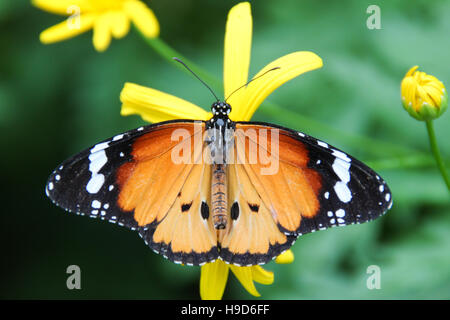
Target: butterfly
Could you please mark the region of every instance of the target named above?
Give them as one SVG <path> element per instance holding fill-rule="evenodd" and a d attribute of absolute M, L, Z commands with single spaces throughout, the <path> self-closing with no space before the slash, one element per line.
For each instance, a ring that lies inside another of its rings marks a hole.
<path fill-rule="evenodd" d="M 240 266 L 265 264 L 291 247 L 299 236 L 327 228 L 367 222 L 384 214 L 392 205 L 391 191 L 384 180 L 366 165 L 337 148 L 303 133 L 276 125 L 260 122 L 234 122 L 228 117 L 232 107 L 226 102 L 215 101 L 211 107 L 213 116 L 209 121 L 175 120 L 148 125 L 120 134 L 96 144 L 66 160 L 50 175 L 45 190 L 48 197 L 57 205 L 71 212 L 105 220 L 136 231 L 153 251 L 176 263 L 188 265 L 200 265 L 220 259 L 228 263 Z"/>

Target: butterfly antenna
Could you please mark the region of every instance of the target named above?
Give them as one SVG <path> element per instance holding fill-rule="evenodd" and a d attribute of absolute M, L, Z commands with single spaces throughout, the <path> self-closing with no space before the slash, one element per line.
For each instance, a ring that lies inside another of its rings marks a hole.
<path fill-rule="evenodd" d="M 225 102 L 236 92 L 242 88 L 247 86 L 248 84 L 257 79 L 260 78 L 270 72 L 281 68 L 279 67 L 275 67 L 269 70 L 268 70 L 262 74 L 257 77 L 252 79 L 245 84 L 235 90 L 229 95 L 228 96 L 225 100 Z"/>
<path fill-rule="evenodd" d="M 219 101 L 219 99 L 212 89 L 196 74 L 186 65 L 183 61 L 176 57 L 171 58 L 181 64 L 189 71 L 204 85 L 205 85 L 216 99 L 216 101 Z"/>

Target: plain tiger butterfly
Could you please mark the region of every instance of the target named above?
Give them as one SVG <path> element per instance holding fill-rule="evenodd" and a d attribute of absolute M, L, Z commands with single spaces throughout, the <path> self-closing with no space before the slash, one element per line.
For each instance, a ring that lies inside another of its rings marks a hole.
<path fill-rule="evenodd" d="M 366 222 L 383 215 L 392 205 L 391 193 L 385 181 L 366 165 L 335 147 L 302 133 L 276 125 L 259 122 L 234 122 L 228 117 L 232 107 L 227 103 L 217 101 L 210 106 L 213 116 L 209 121 L 175 120 L 153 124 L 120 134 L 96 144 L 63 162 L 49 177 L 46 187 L 46 194 L 55 204 L 69 211 L 102 219 L 137 231 L 151 249 L 173 262 L 189 265 L 201 265 L 219 259 L 232 264 L 242 266 L 265 264 L 292 246 L 296 239 L 304 234 L 333 227 Z"/>

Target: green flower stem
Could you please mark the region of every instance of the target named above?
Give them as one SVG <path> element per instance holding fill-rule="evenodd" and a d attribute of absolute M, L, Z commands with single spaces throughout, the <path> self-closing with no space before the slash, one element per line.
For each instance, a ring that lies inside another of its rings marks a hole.
<path fill-rule="evenodd" d="M 393 144 L 362 136 L 340 131 L 320 122 L 288 110 L 266 100 L 263 104 L 263 107 L 258 111 L 267 116 L 279 118 L 282 117 L 283 121 L 298 128 L 307 128 L 310 133 L 315 135 L 332 136 L 346 143 L 356 145 L 361 149 L 363 149 L 372 154 L 379 156 L 391 155 L 392 157 L 389 167 L 395 167 L 395 163 L 401 166 L 404 162 L 405 155 L 410 155 L 415 151 L 406 147 Z M 201 78 L 219 92 L 224 88 L 222 82 L 208 72 L 187 59 L 159 38 L 150 39 L 146 37 L 136 28 L 135 29 L 145 42 L 157 53 L 170 64 L 190 74 L 184 67 L 172 59 L 174 57 L 180 58 Z M 426 156 L 417 153 L 415 165 L 420 166 L 428 165 L 430 161 L 424 160 Z"/>
<path fill-rule="evenodd" d="M 433 120 L 427 120 L 426 123 L 429 139 L 430 144 L 433 155 L 437 163 L 438 167 L 445 182 L 449 191 L 450 191 L 450 181 L 442 158 L 438 147 L 434 130 Z"/>

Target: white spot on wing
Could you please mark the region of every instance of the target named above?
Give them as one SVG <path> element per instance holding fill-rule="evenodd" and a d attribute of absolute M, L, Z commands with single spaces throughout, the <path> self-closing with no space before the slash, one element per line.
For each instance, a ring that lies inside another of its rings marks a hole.
<path fill-rule="evenodd" d="M 107 148 L 109 144 L 109 142 L 102 142 L 104 143 L 100 143 L 94 146 L 90 151 L 92 153 L 94 153 L 98 151 L 103 150 Z"/>
<path fill-rule="evenodd" d="M 101 169 L 107 162 L 107 158 L 106 153 L 104 150 L 108 145 L 108 143 L 102 143 L 97 145 L 91 149 L 91 154 L 89 157 L 90 164 L 89 165 L 89 171 L 91 171 L 91 177 L 87 185 L 86 184 L 86 189 L 89 193 L 94 194 L 98 192 L 104 184 L 105 178 L 103 174 L 98 173 Z"/>
<path fill-rule="evenodd" d="M 350 170 L 349 172 L 350 167 L 350 163 L 347 162 L 337 157 L 333 163 L 332 167 L 334 171 L 342 182 L 347 183 L 350 181 Z"/>
<path fill-rule="evenodd" d="M 317 143 L 319 145 L 325 148 L 328 148 L 328 144 L 324 142 L 318 140 Z"/>
<path fill-rule="evenodd" d="M 90 155 L 89 158 L 90 163 L 89 166 L 89 171 L 97 173 L 107 162 L 107 159 L 106 154 L 104 150 L 100 150 L 102 151 L 99 151 Z"/>
<path fill-rule="evenodd" d="M 351 160 L 348 156 L 348 155 L 340 151 L 336 150 L 334 150 L 334 148 L 332 153 L 334 156 L 347 162 L 351 162 Z"/>
<path fill-rule="evenodd" d="M 340 180 L 335 183 L 334 189 L 338 197 L 341 201 L 345 203 L 349 202 L 352 198 L 351 192 L 347 184 L 350 180 L 350 166 L 351 166 L 350 162 L 345 161 L 342 159 L 337 157 L 333 163 L 332 167 L 334 171 Z"/>
<path fill-rule="evenodd" d="M 124 135 L 123 134 L 119 134 L 119 135 L 114 136 L 112 140 L 113 141 L 117 141 L 122 139 Z"/>
<path fill-rule="evenodd" d="M 336 216 L 339 218 L 341 218 L 345 217 L 345 210 L 341 209 L 338 209 L 336 212 Z"/>
<path fill-rule="evenodd" d="M 351 192 L 346 183 L 342 181 L 339 181 L 335 184 L 334 189 L 336 194 L 341 201 L 345 203 L 349 202 L 352 198 Z"/>
<path fill-rule="evenodd" d="M 93 200 L 91 206 L 93 207 L 91 208 L 99 209 L 101 206 L 101 202 L 100 202 L 97 200 Z"/>
<path fill-rule="evenodd" d="M 95 173 L 97 174 L 93 174 L 91 178 L 86 186 L 86 189 L 89 193 L 94 194 L 98 192 L 104 184 L 105 178 L 103 174 L 99 174 Z"/>

